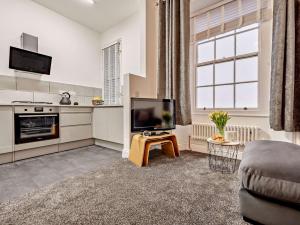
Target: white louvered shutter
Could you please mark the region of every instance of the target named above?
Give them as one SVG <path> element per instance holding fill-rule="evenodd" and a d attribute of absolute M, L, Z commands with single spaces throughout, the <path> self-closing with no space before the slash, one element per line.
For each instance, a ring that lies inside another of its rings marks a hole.
<path fill-rule="evenodd" d="M 120 44 L 119 42 L 104 49 L 103 48 L 104 68 L 104 100 L 105 104 L 120 104 Z"/>
<path fill-rule="evenodd" d="M 271 0 L 234 0 L 227 3 L 205 12 L 199 13 L 193 17 L 193 21 L 194 41 L 200 41 L 233 30 L 255 23 L 263 21 L 270 19 L 272 15 L 271 4 Z"/>

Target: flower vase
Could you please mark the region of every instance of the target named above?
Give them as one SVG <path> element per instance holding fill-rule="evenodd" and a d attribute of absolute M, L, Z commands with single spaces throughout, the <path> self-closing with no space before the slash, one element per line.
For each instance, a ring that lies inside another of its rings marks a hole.
<path fill-rule="evenodd" d="M 224 133 L 225 128 L 223 127 L 218 127 L 217 130 L 218 130 L 218 134 L 222 136 L 223 138 L 224 136 L 225 131 Z"/>

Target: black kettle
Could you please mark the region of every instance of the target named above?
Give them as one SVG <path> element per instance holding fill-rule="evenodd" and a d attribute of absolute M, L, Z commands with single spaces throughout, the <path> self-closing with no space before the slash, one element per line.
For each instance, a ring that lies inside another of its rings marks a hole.
<path fill-rule="evenodd" d="M 71 96 L 68 92 L 64 92 L 61 94 L 62 98 L 60 102 L 61 105 L 71 105 L 71 99 L 70 101 Z"/>

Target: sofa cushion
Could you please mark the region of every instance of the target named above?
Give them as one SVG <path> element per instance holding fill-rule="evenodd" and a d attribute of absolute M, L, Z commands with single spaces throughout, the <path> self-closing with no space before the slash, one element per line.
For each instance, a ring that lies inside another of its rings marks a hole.
<path fill-rule="evenodd" d="M 285 142 L 271 141 L 256 141 L 247 145 L 245 149 L 239 171 L 243 188 L 259 195 L 283 201 L 300 204 L 300 146 Z"/>

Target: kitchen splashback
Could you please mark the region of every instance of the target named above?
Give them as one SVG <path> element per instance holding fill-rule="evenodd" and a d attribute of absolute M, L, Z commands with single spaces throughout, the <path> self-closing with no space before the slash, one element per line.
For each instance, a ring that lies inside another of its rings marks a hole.
<path fill-rule="evenodd" d="M 73 93 L 71 99 L 72 103 L 75 102 L 79 102 L 80 105 L 92 105 L 92 96 L 102 96 L 102 89 L 98 88 L 76 85 L 45 81 L 17 77 L 3 76 L 0 75 L 0 103 L 11 103 L 11 101 L 29 101 L 42 102 L 40 101 L 48 102 L 52 102 L 58 104 L 62 96 L 58 95 L 64 91 L 69 91 Z"/>

